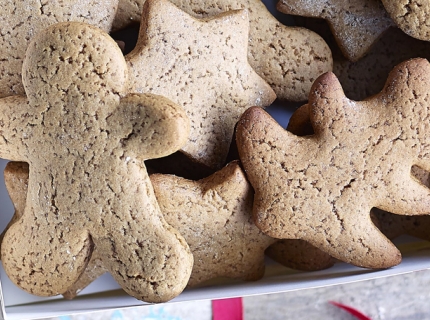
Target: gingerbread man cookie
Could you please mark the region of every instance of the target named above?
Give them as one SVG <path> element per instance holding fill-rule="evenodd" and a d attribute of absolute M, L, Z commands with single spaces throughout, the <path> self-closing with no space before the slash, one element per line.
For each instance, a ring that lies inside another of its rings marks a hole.
<path fill-rule="evenodd" d="M 58 22 L 72 21 L 85 22 L 96 26 L 108 32 L 110 30 L 118 5 L 118 0 L 68 0 L 64 1 L 16 0 L 3 1 L 0 13 L 0 24 L 1 28 L 0 37 L 0 97 L 4 97 L 17 94 L 21 95 L 24 94 L 24 90 L 21 79 L 22 64 L 27 47 L 31 39 L 45 28 Z"/>
<path fill-rule="evenodd" d="M 23 81 L 27 97 L 13 96 L 0 100 L 1 136 L 0 157 L 29 163 L 29 178 L 25 209 L 21 218 L 7 230 L 2 245 L 2 262 L 6 272 L 13 282 L 28 292 L 43 296 L 57 295 L 64 292 L 75 283 L 88 264 L 94 247 L 100 251 L 104 266 L 127 293 L 143 301 L 160 302 L 168 300 L 179 294 L 186 285 L 191 272 L 193 260 L 187 244 L 177 231 L 166 223 L 160 211 L 143 160 L 163 156 L 176 151 L 186 140 L 189 129 L 189 122 L 183 109 L 165 98 L 153 95 L 127 94 L 127 65 L 117 44 L 106 34 L 99 29 L 82 23 L 59 23 L 48 28 L 33 39 L 28 48 L 23 65 Z"/>
<path fill-rule="evenodd" d="M 288 14 L 326 19 L 328 22 L 339 46 L 346 57 L 352 61 L 357 61 L 367 53 L 371 47 L 386 30 L 395 25 L 381 3 L 377 0 L 311 0 L 280 0 L 277 7 L 279 11 Z"/>
<path fill-rule="evenodd" d="M 265 235 L 254 225 L 251 214 L 253 198 L 253 190 L 236 160 L 212 175 L 198 181 L 193 181 L 171 175 L 155 174 L 150 176 L 157 199 L 166 221 L 180 232 L 184 237 L 189 245 L 194 257 L 194 266 L 189 282 L 189 286 L 193 286 L 215 277 L 241 278 L 247 280 L 259 280 L 264 274 L 264 252 L 267 247 L 275 242 L 275 239 Z M 100 276 L 106 271 L 94 261 L 89 269 L 75 286 L 69 289 L 67 297 L 73 297 L 93 280 L 95 269 Z"/>
<path fill-rule="evenodd" d="M 226 160 L 235 124 L 244 110 L 254 105 L 267 106 L 274 100 L 275 95 L 269 85 L 256 74 L 247 61 L 247 49 L 249 25 L 247 12 L 242 10 L 226 13 L 211 19 L 199 20 L 189 15 L 166 0 L 147 0 L 144 5 L 139 39 L 135 49 L 126 58 L 130 72 L 130 92 L 149 92 L 165 96 L 183 107 L 191 121 L 191 130 L 188 143 L 180 150 L 193 159 L 215 169 L 221 167 Z"/>
<path fill-rule="evenodd" d="M 403 30 L 407 34 L 418 39 L 428 41 L 430 40 L 430 25 L 428 22 L 430 14 L 430 0 L 382 0 L 383 4 L 391 17 L 395 22 L 399 28 Z"/>
<path fill-rule="evenodd" d="M 428 170 L 430 166 L 429 104 L 430 66 L 425 59 L 414 59 L 399 65 L 391 72 L 386 85 L 380 93 L 366 100 L 358 102 L 347 99 L 337 78 L 331 72 L 322 76 L 314 83 L 309 99 L 311 121 L 315 134 L 310 136 L 298 137 L 280 127 L 269 115 L 259 108 L 253 108 L 246 111 L 238 124 L 236 132 L 240 157 L 248 177 L 256 192 L 254 200 L 254 219 L 258 227 L 270 236 L 277 238 L 305 240 L 336 258 L 362 267 L 377 268 L 391 267 L 399 263 L 401 258 L 399 250 L 375 227 L 370 218 L 370 209 L 375 207 L 397 214 L 427 214 L 430 210 L 430 190 L 411 176 L 411 167 L 415 165 Z"/>

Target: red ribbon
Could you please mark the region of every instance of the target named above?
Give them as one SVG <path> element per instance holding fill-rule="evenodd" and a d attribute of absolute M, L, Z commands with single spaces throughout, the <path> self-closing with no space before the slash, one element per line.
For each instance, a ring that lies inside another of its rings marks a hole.
<path fill-rule="evenodd" d="M 333 301 L 329 301 L 329 303 L 346 311 L 355 317 L 360 320 L 370 320 L 372 319 L 357 310 L 349 306 Z"/>
<path fill-rule="evenodd" d="M 233 299 L 213 300 L 212 303 L 213 320 L 243 320 L 243 303 L 242 298 L 231 298 Z"/>

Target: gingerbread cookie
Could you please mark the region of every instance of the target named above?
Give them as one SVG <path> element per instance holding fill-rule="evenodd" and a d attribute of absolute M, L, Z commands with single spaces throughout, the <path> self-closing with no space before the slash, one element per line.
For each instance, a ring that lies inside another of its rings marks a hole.
<path fill-rule="evenodd" d="M 190 287 L 212 278 L 219 277 L 241 278 L 247 280 L 256 280 L 262 277 L 264 272 L 264 250 L 276 240 L 263 234 L 253 223 L 251 214 L 252 210 L 253 191 L 236 160 L 209 177 L 197 181 L 193 181 L 171 175 L 155 174 L 150 176 L 158 202 L 167 222 L 179 231 L 184 237 L 189 245 L 194 257 L 194 266 L 189 282 Z M 80 290 L 91 282 L 95 270 L 100 275 L 106 271 L 101 267 L 93 268 L 97 262 L 90 267 L 89 275 L 84 275 L 84 280 L 70 289 L 68 293 L 69 298 L 75 296 Z"/>
<path fill-rule="evenodd" d="M 118 0 L 84 0 L 51 1 L 27 0 L 23 1 L 12 0 L 10 1 L 3 1 L 0 13 L 0 23 L 1 27 L 0 40 L 0 97 L 4 97 L 17 94 L 21 95 L 24 94 L 24 90 L 21 79 L 22 64 L 27 47 L 31 39 L 45 28 L 58 22 L 72 21 L 85 22 L 96 26 L 108 32 L 110 30 L 118 4 Z"/>
<path fill-rule="evenodd" d="M 329 0 L 319 1 L 315 0 L 311 1 L 305 0 L 280 0 L 277 6 L 278 10 L 284 13 L 294 15 L 321 18 L 327 20 L 335 38 L 344 55 L 351 61 L 356 61 L 363 57 L 370 49 L 371 47 L 386 30 L 395 25 L 381 3 L 377 0 L 355 0 L 351 1 L 343 0 Z"/>
<path fill-rule="evenodd" d="M 405 234 L 426 240 L 430 240 L 430 234 L 429 230 L 430 224 L 430 215 L 420 216 L 395 215 L 385 211 L 375 208 L 371 211 L 378 221 L 378 227 L 388 238 L 392 239 Z M 429 172 L 415 166 L 411 170 L 411 174 L 420 182 L 425 186 L 430 186 L 430 176 Z"/>
<path fill-rule="evenodd" d="M 273 244 L 266 250 L 266 254 L 272 259 L 285 266 L 293 269 L 305 271 L 314 271 L 326 269 L 332 267 L 336 261 L 336 260 L 329 255 L 305 241 L 301 240 L 292 240 L 287 239 L 283 240 L 279 240 Z"/>
<path fill-rule="evenodd" d="M 23 162 L 8 162 L 4 170 L 4 182 L 10 198 L 13 204 L 15 211 L 10 222 L 6 227 L 4 232 L 0 236 L 0 245 L 4 237 L 5 231 L 19 219 L 20 219 L 24 211 L 28 186 L 28 175 L 29 173 L 28 164 Z"/>
<path fill-rule="evenodd" d="M 249 179 L 255 190 L 253 215 L 257 226 L 271 237 L 286 239 L 303 239 L 336 258 L 362 267 L 381 268 L 393 266 L 400 262 L 400 253 L 390 241 L 374 226 L 369 215 L 371 208 L 376 207 L 397 214 L 427 214 L 430 210 L 430 191 L 411 176 L 411 166 L 416 165 L 424 169 L 430 169 L 428 145 L 430 141 L 428 115 L 428 87 L 430 83 L 430 65 L 425 59 L 414 59 L 401 64 L 390 73 L 385 87 L 379 94 L 360 102 L 351 101 L 345 97 L 341 86 L 334 74 L 328 73 L 320 77 L 313 86 L 309 99 L 310 115 L 315 134 L 311 136 L 299 137 L 285 130 L 260 108 L 253 108 L 246 111 L 238 124 L 236 133 L 240 156 Z"/>
<path fill-rule="evenodd" d="M 428 22 L 430 11 L 430 1 L 426 0 L 382 0 L 383 4 L 391 17 L 395 22 L 399 28 L 403 30 L 407 34 L 418 39 L 428 41 L 430 40 L 430 26 Z"/>
<path fill-rule="evenodd" d="M 139 39 L 135 49 L 126 58 L 130 72 L 130 92 L 148 92 L 162 95 L 184 107 L 191 122 L 191 130 L 188 143 L 180 150 L 193 159 L 215 169 L 221 167 L 225 161 L 229 148 L 235 124 L 244 110 L 254 105 L 267 106 L 274 100 L 275 95 L 269 85 L 254 72 L 247 60 L 247 50 L 249 23 L 247 11 L 236 11 L 226 13 L 211 19 L 199 20 L 192 17 L 166 0 L 147 0 L 144 5 Z"/>
<path fill-rule="evenodd" d="M 361 100 L 379 92 L 383 88 L 385 80 L 392 68 L 403 61 L 412 58 L 420 57 L 430 59 L 430 43 L 409 37 L 396 27 L 388 31 L 375 45 L 365 57 L 355 63 L 348 61 L 342 57 L 336 56 L 334 59 L 334 64 L 333 71 L 337 76 L 344 87 L 345 93 L 350 99 Z"/>
<path fill-rule="evenodd" d="M 253 69 L 272 87 L 279 99 L 302 101 L 306 99 L 313 81 L 321 74 L 332 69 L 331 53 L 324 41 L 314 33 L 302 28 L 293 28 L 282 25 L 271 14 L 261 0 L 229 0 L 189 1 L 173 0 L 172 3 L 194 17 L 206 19 L 231 10 L 248 9 L 249 15 L 249 25 L 248 60 Z M 127 24 L 139 20 L 144 4 L 144 0 L 135 1 L 125 0 L 120 0 L 119 7 L 115 23 L 117 27 L 123 27 Z"/>
<path fill-rule="evenodd" d="M 189 122 L 183 109 L 165 98 L 149 94 L 127 94 L 127 65 L 117 44 L 100 29 L 81 23 L 59 23 L 48 28 L 33 39 L 28 48 L 23 65 L 23 82 L 28 99 L 22 96 L 13 96 L 0 100 L 1 130 L 0 157 L 8 159 L 28 162 L 30 170 L 25 208 L 22 217 L 7 230 L 2 245 L 2 260 L 5 271 L 13 282 L 28 292 L 43 296 L 57 295 L 64 292 L 75 283 L 88 264 L 94 247 L 100 251 L 103 264 L 125 291 L 138 299 L 153 302 L 166 301 L 178 295 L 186 285 L 192 268 L 193 259 L 188 247 L 178 232 L 166 223 L 160 211 L 143 160 L 164 156 L 177 150 L 186 140 L 189 129 Z"/>
<path fill-rule="evenodd" d="M 189 245 L 194 257 L 194 266 L 189 285 L 195 285 L 211 278 L 222 276 L 236 278 L 243 278 L 249 280 L 256 280 L 262 277 L 264 272 L 264 250 L 276 240 L 265 235 L 254 225 L 251 215 L 252 211 L 253 191 L 238 163 L 233 162 L 207 178 L 197 181 L 193 181 L 170 175 L 151 175 L 151 179 L 159 205 L 167 221 L 181 232 Z"/>

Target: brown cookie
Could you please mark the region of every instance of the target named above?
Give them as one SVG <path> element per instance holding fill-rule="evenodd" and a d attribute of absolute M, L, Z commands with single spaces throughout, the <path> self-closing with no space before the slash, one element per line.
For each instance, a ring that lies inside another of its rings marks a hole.
<path fill-rule="evenodd" d="M 254 105 L 268 106 L 275 98 L 274 92 L 267 83 L 256 74 L 247 61 L 247 49 L 249 25 L 247 11 L 242 10 L 226 13 L 210 19 L 199 20 L 189 15 L 166 0 L 148 0 L 144 4 L 139 39 L 136 47 L 126 58 L 130 71 L 130 92 L 148 92 L 165 96 L 183 107 L 191 121 L 191 130 L 188 143 L 180 150 L 194 160 L 214 169 L 220 168 L 225 162 L 236 122 L 244 110 Z"/>
<path fill-rule="evenodd" d="M 87 265 L 94 247 L 100 251 L 103 264 L 125 291 L 138 299 L 153 302 L 166 301 L 178 295 L 187 284 L 193 261 L 189 248 L 178 232 L 166 223 L 160 211 L 143 163 L 145 159 L 164 156 L 177 150 L 186 140 L 190 124 L 182 108 L 163 97 L 152 95 L 127 94 L 127 65 L 117 44 L 100 29 L 81 23 L 59 23 L 48 28 L 33 39 L 28 48 L 23 65 L 23 81 L 27 97 L 13 96 L 0 100 L 1 158 L 28 162 L 30 171 L 24 212 L 21 218 L 7 230 L 2 245 L 2 260 L 5 271 L 13 282 L 28 292 L 43 296 L 57 295 L 65 291 L 76 282 Z"/>
<path fill-rule="evenodd" d="M 391 17 L 400 29 L 401 29 L 407 34 L 417 39 L 429 41 L 430 39 L 430 26 L 428 22 L 430 15 L 430 1 L 426 0 L 382 0 L 383 4 Z"/>
<path fill-rule="evenodd" d="M 392 239 L 405 234 L 426 240 L 430 240 L 430 216 L 409 216 L 397 215 L 375 208 L 372 211 L 378 221 L 378 227 L 388 238 Z M 419 182 L 428 187 L 430 186 L 430 176 L 429 172 L 415 166 L 411 169 L 411 173 Z"/>
<path fill-rule="evenodd" d="M 397 28 L 391 28 L 375 43 L 367 54 L 359 60 L 355 62 L 350 61 L 344 57 L 336 43 L 334 38 L 326 21 L 319 19 L 305 18 L 295 19 L 299 25 L 310 29 L 321 35 L 328 44 L 333 53 L 333 72 L 338 78 L 347 97 L 353 100 L 362 100 L 381 91 L 384 85 L 389 72 L 398 64 L 409 59 L 418 57 L 430 59 L 430 42 L 418 40 L 407 35 L 401 30 Z"/>
<path fill-rule="evenodd" d="M 263 234 L 254 224 L 251 216 L 253 196 L 253 191 L 236 160 L 209 177 L 197 181 L 193 181 L 171 175 L 155 174 L 150 176 L 158 202 L 167 222 L 179 231 L 184 237 L 189 245 L 194 257 L 194 267 L 188 285 L 193 286 L 215 277 L 222 277 L 239 278 L 247 280 L 256 280 L 262 277 L 264 272 L 264 250 L 276 240 Z M 71 298 L 95 279 L 94 275 L 100 276 L 107 270 L 95 260 L 78 282 L 69 289 L 65 296 Z"/>
<path fill-rule="evenodd" d="M 13 215 L 11 220 L 5 229 L 6 230 L 19 219 L 20 219 L 24 211 L 28 186 L 28 175 L 29 173 L 28 164 L 24 162 L 8 162 L 4 170 L 4 182 L 10 198 L 13 204 L 15 211 Z M 2 243 L 4 236 L 5 231 L 0 235 L 0 243 Z"/>
<path fill-rule="evenodd" d="M 393 239 L 401 235 L 406 234 L 420 238 L 430 240 L 430 232 L 428 232 L 430 224 L 430 216 L 419 216 L 397 215 L 375 208 L 371 208 L 372 220 L 381 231 L 386 236 L 390 239 Z M 293 133 L 306 133 L 297 135 L 310 135 L 314 133 L 310 120 L 309 105 L 307 104 L 299 108 L 292 116 L 288 125 L 287 130 Z M 412 166 L 411 171 L 412 177 L 417 179 L 422 184 L 428 187 L 430 184 L 430 173 L 416 166 Z M 277 247 L 282 247 L 279 243 Z"/>
<path fill-rule="evenodd" d="M 428 87 L 430 83 L 430 65 L 425 59 L 414 59 L 401 64 L 390 73 L 385 87 L 380 93 L 364 101 L 356 102 L 346 98 L 340 84 L 334 74 L 328 73 L 320 77 L 313 86 L 309 99 L 311 122 L 316 134 L 310 136 L 298 137 L 285 130 L 260 108 L 253 108 L 246 111 L 237 126 L 237 141 L 240 157 L 249 179 L 255 190 L 253 215 L 257 226 L 270 236 L 283 239 L 303 239 L 336 258 L 362 267 L 381 268 L 393 266 L 400 262 L 400 253 L 390 241 L 374 226 L 369 215 L 371 208 L 375 207 L 398 214 L 427 214 L 430 210 L 430 191 L 411 176 L 411 166 L 416 165 L 424 169 L 430 169 L 429 152 L 429 122 Z"/>
<path fill-rule="evenodd" d="M 22 64 L 27 47 L 31 39 L 45 28 L 58 22 L 72 21 L 85 22 L 96 26 L 108 32 L 110 30 L 118 4 L 118 0 L 70 0 L 62 1 L 18 0 L 2 1 L 0 16 L 0 24 L 1 28 L 0 37 L 0 97 L 4 97 L 17 94 L 21 95 L 24 94 L 24 90 L 21 79 Z"/>
<path fill-rule="evenodd" d="M 327 20 L 335 38 L 344 55 L 351 61 L 356 61 L 363 57 L 370 49 L 372 46 L 387 29 L 395 25 L 381 3 L 377 0 L 326 0 L 322 1 L 318 0 L 280 0 L 276 8 L 283 13 L 300 16 L 321 18 Z"/>
<path fill-rule="evenodd" d="M 379 92 L 383 87 L 386 79 L 390 71 L 398 64 L 408 59 L 419 57 L 430 59 L 430 42 L 422 41 L 410 37 L 397 28 L 393 28 L 383 35 L 367 55 L 360 60 L 354 63 L 335 55 L 333 71 L 339 79 L 345 91 L 347 97 L 354 100 L 362 100 L 370 96 Z"/>
<path fill-rule="evenodd" d="M 254 224 L 252 220 L 252 214 L 253 191 L 238 163 L 233 162 L 207 178 L 197 181 L 193 181 L 170 175 L 151 175 L 151 180 L 161 209 L 167 221 L 181 232 L 189 245 L 194 257 L 194 266 L 189 285 L 194 285 L 209 279 L 220 276 L 250 280 L 256 280 L 262 277 L 264 272 L 264 250 L 276 240 L 263 234 Z"/>
<path fill-rule="evenodd" d="M 284 26 L 275 19 L 267 9 L 262 1 L 258 0 L 211 0 L 207 1 L 197 0 L 187 1 L 173 0 L 172 3 L 194 17 L 206 19 L 230 10 L 247 9 L 249 13 L 249 25 L 248 60 L 253 69 L 271 86 L 279 99 L 298 101 L 305 101 L 313 81 L 321 74 L 331 70 L 332 66 L 331 53 L 324 41 L 314 33 L 302 28 L 295 28 Z M 127 24 L 139 20 L 144 4 L 144 0 L 135 1 L 125 0 L 120 0 L 119 7 L 115 23 L 119 27 L 123 27 Z"/>
<path fill-rule="evenodd" d="M 302 240 L 295 240 L 283 239 L 285 240 L 280 240 L 270 246 L 266 251 L 266 255 L 268 256 L 277 262 L 287 267 L 294 269 L 305 271 L 314 271 L 326 269 L 332 267 L 336 261 L 334 258 L 307 242 Z"/>

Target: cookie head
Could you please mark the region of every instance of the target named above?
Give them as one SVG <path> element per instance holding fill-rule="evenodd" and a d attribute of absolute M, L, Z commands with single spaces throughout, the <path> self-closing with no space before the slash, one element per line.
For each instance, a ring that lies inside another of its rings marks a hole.
<path fill-rule="evenodd" d="M 85 108 L 85 112 L 90 112 L 89 108 L 97 107 L 106 108 L 109 100 L 119 101 L 120 96 L 124 95 L 127 82 L 127 67 L 121 51 L 115 41 L 99 29 L 88 25 L 82 28 L 80 24 L 66 22 L 53 25 L 37 36 L 31 43 L 27 51 L 23 66 L 23 80 L 28 99 L 37 107 L 45 106 L 49 103 L 50 107 L 57 105 L 61 109 L 68 103 L 72 104 L 77 108 Z"/>
<path fill-rule="evenodd" d="M 35 38 L 29 46 L 23 65 L 23 81 L 28 100 L 40 115 L 36 121 L 43 121 L 43 127 L 51 132 L 50 136 L 63 143 L 58 146 L 83 143 L 75 138 L 84 133 L 88 137 L 93 136 L 85 145 L 89 145 L 105 128 L 99 126 L 104 124 L 95 120 L 105 118 L 119 104 L 121 96 L 125 94 L 125 89 L 127 82 L 127 68 L 121 51 L 116 43 L 105 33 L 95 27 L 79 23 L 66 22 L 51 26 Z M 82 146 L 81 150 L 89 147 Z"/>
<path fill-rule="evenodd" d="M 109 33 L 118 5 L 118 0 L 75 0 L 53 1 L 25 0 L 27 1 L 16 0 L 2 1 L 2 9 L 0 13 L 0 24 L 2 27 L 0 38 L 0 97 L 4 97 L 12 95 L 24 95 L 24 90 L 21 78 L 22 65 L 26 50 L 28 45 L 32 39 L 46 28 L 56 23 L 71 21 L 86 23 L 96 26 Z"/>

